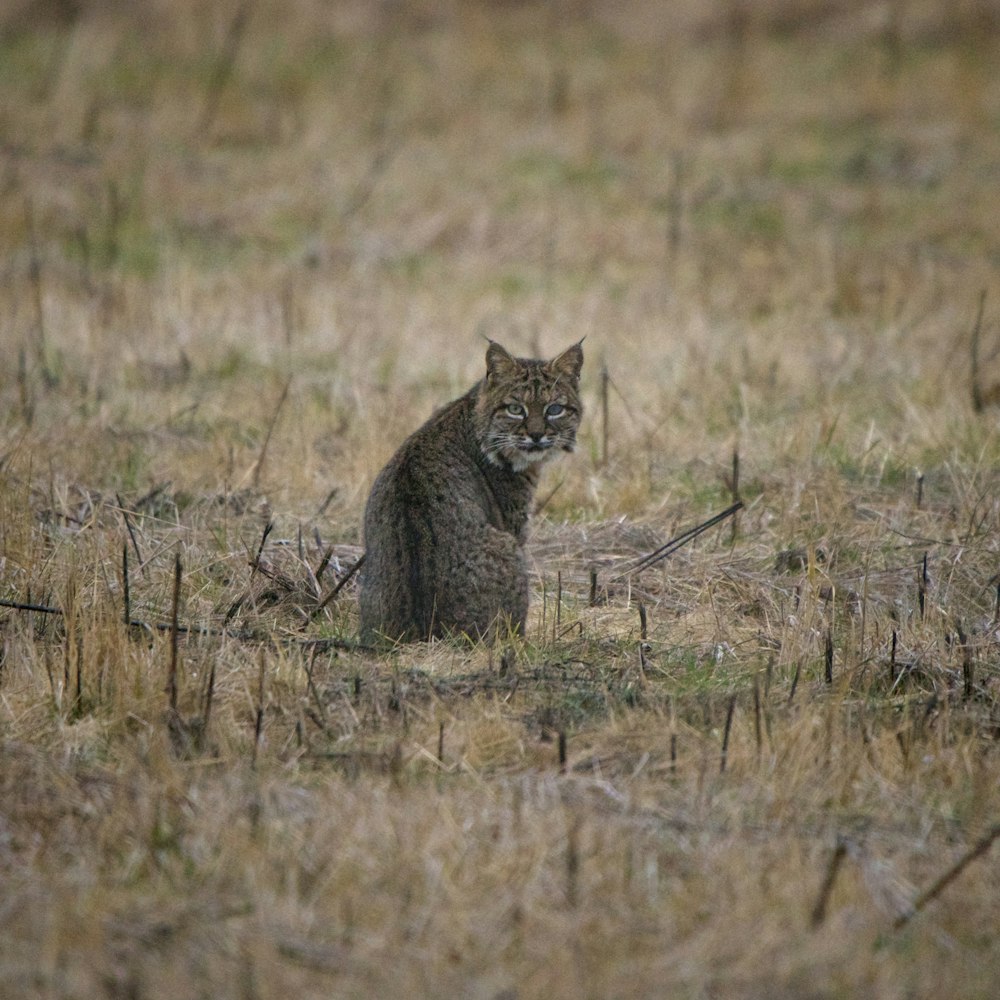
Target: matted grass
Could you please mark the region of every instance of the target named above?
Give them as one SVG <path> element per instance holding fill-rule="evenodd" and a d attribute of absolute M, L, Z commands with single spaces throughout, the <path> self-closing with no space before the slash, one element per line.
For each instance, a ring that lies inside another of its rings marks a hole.
<path fill-rule="evenodd" d="M 0 16 L 0 655 L 0 994 L 47 997 L 482 996 L 995 997 L 998 980 L 1000 769 L 1000 329 L 997 318 L 1000 9 L 995 4 L 695 3 L 241 4 L 85 3 L 20 4 Z M 585 335 L 585 421 L 577 454 L 546 470 L 530 542 L 533 600 L 527 636 L 489 648 L 440 641 L 379 652 L 357 646 L 354 579 L 324 604 L 361 555 L 360 517 L 371 479 L 408 432 L 480 376 L 482 333 L 523 354 L 550 354 Z M 733 502 L 745 509 L 654 567 L 629 575 L 634 561 Z"/>

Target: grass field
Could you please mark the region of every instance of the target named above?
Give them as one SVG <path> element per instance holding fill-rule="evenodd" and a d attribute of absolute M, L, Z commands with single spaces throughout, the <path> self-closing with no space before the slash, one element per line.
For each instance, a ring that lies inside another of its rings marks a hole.
<path fill-rule="evenodd" d="M 995 998 L 1000 984 L 1000 141 L 1000 3 L 852 0 L 355 2 L 12 2 L 0 14 L 0 948 L 0 996 L 41 998 L 358 997 Z M 494 647 L 420 643 L 381 653 L 357 647 L 354 578 L 331 597 L 361 555 L 360 514 L 373 477 L 410 430 L 481 376 L 484 334 L 522 355 L 551 355 L 584 335 L 586 415 L 577 453 L 546 470 L 531 538 L 533 605 L 526 640 Z M 740 498 L 745 509 L 649 569 L 630 573 L 638 559 Z"/>

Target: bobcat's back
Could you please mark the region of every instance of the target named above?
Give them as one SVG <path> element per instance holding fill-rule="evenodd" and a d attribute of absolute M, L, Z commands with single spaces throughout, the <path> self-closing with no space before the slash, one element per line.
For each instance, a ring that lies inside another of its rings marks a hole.
<path fill-rule="evenodd" d="M 443 408 L 405 442 L 377 477 L 366 506 L 364 525 L 366 559 L 361 584 L 361 630 L 363 638 L 418 639 L 457 633 L 480 639 L 505 624 L 523 632 L 528 604 L 528 580 L 522 545 L 540 464 L 560 450 L 572 450 L 581 410 L 577 387 L 583 352 L 578 344 L 550 362 L 512 358 L 501 346 L 491 343 L 487 356 L 487 376 L 462 397 Z"/>

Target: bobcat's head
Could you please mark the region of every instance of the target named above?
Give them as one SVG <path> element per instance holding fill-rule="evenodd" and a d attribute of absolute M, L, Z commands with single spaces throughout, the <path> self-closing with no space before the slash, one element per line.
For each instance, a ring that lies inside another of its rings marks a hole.
<path fill-rule="evenodd" d="M 491 341 L 486 356 L 486 376 L 480 386 L 475 413 L 476 434 L 485 455 L 493 464 L 506 465 L 518 472 L 555 455 L 560 451 L 573 451 L 582 410 L 579 394 L 579 379 L 584 354 L 579 342 L 550 361 L 514 358 L 500 345 Z"/>

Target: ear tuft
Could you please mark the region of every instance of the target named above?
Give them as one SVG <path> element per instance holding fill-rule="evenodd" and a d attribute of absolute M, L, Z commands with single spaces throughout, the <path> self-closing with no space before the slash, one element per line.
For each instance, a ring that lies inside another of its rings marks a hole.
<path fill-rule="evenodd" d="M 517 368 L 516 360 L 498 343 L 490 340 L 486 355 L 487 378 L 495 378 L 514 373 Z"/>
<path fill-rule="evenodd" d="M 581 373 L 583 362 L 582 340 L 570 347 L 548 363 L 548 367 L 559 374 L 564 375 L 574 380 L 578 380 Z"/>

